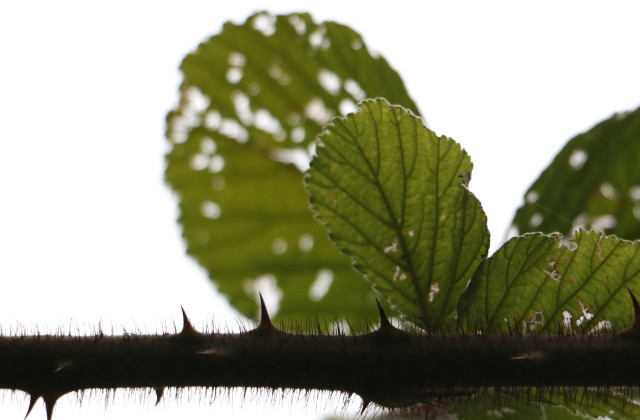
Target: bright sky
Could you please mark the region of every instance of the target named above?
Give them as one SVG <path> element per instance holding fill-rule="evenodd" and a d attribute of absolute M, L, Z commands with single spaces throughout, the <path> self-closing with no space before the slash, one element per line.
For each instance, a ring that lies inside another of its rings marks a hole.
<path fill-rule="evenodd" d="M 264 9 L 265 1 L 149 1 L 104 3 L 73 1 L 2 2 L 0 6 L 0 261 L 0 325 L 3 331 L 90 330 L 99 320 L 106 329 L 155 331 L 180 322 L 179 304 L 184 306 L 197 326 L 212 321 L 219 327 L 237 328 L 238 319 L 199 268 L 185 253 L 176 221 L 176 201 L 163 183 L 164 115 L 176 103 L 180 60 L 203 40 L 218 32 L 226 19 L 240 23 L 253 12 Z M 588 1 L 486 2 L 409 2 L 353 2 L 327 0 L 321 2 L 271 1 L 270 12 L 310 11 L 316 20 L 333 20 L 350 25 L 363 35 L 370 49 L 379 51 L 402 76 L 431 128 L 462 143 L 476 164 L 471 185 L 488 215 L 494 250 L 500 243 L 527 187 L 569 138 L 617 112 L 640 106 L 639 6 L 633 1 L 592 2 Z M 56 405 L 56 419 L 84 418 L 193 419 L 268 417 L 270 400 L 263 397 L 240 406 L 241 395 L 209 405 L 206 401 L 167 401 L 158 408 L 137 396 L 105 406 L 103 397 L 86 398 L 81 408 L 72 394 Z M 277 398 L 272 418 L 317 418 L 323 407 L 290 408 L 291 400 Z M 21 393 L 0 401 L 1 417 L 20 419 L 26 412 L 27 401 Z M 44 409 L 39 403 L 30 419 L 45 419 Z"/>

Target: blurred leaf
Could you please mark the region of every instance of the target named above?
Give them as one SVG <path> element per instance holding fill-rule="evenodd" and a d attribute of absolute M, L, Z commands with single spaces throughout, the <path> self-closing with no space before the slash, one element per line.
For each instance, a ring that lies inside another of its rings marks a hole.
<path fill-rule="evenodd" d="M 517 212 L 513 223 L 520 233 L 536 231 L 564 233 L 568 237 L 576 228 L 591 229 L 629 239 L 640 239 L 640 123 L 640 109 L 624 114 L 617 114 L 570 141 L 526 193 L 525 203 Z"/>
<path fill-rule="evenodd" d="M 424 125 L 421 120 L 402 107 L 389 105 L 384 99 L 361 103 L 362 111 L 334 121 L 320 136 L 316 156 L 313 160 L 306 180 L 311 196 L 312 208 L 329 230 L 332 238 L 342 251 L 351 256 L 357 269 L 365 275 L 385 297 L 412 321 L 418 320 L 428 329 L 441 327 L 453 321 L 457 302 L 469 279 L 486 253 L 489 239 L 485 215 L 478 201 L 461 182 L 469 178 L 472 166 L 469 156 L 457 143 L 447 137 L 438 137 Z"/>
<path fill-rule="evenodd" d="M 276 17 L 266 13 L 257 13 L 241 25 L 227 23 L 222 32 L 201 44 L 196 51 L 185 58 L 181 66 L 184 75 L 179 106 L 167 115 L 167 134 L 171 149 L 167 155 L 166 180 L 178 196 L 181 223 L 189 253 L 205 268 L 218 287 L 238 310 L 252 317 L 257 305 L 253 299 L 259 290 L 268 295 L 267 304 L 275 304 L 282 296 L 278 316 L 306 319 L 311 315 L 348 317 L 351 322 L 372 319 L 376 314 L 370 287 L 351 268 L 348 260 L 337 251 L 308 209 L 308 198 L 303 186 L 301 169 L 307 167 L 314 137 L 331 117 L 355 109 L 355 102 L 370 96 L 382 96 L 417 111 L 397 74 L 383 58 L 372 56 L 357 33 L 346 27 L 332 22 L 315 24 L 307 13 Z"/>
<path fill-rule="evenodd" d="M 578 327 L 578 331 L 588 331 L 593 327 L 622 329 L 628 326 L 633 316 L 632 304 L 627 288 L 636 295 L 640 295 L 640 242 L 631 242 L 597 232 L 579 230 L 570 242 L 563 241 L 560 235 L 529 234 L 511 239 L 492 256 L 481 264 L 458 305 L 459 325 L 463 330 L 472 331 L 481 328 L 494 332 L 508 332 L 513 327 L 526 333 L 537 332 L 560 332 Z"/>

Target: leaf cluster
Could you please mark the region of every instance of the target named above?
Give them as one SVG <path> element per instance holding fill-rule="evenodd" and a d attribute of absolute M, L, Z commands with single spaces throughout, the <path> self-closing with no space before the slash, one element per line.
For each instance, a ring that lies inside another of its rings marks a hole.
<path fill-rule="evenodd" d="M 218 287 L 240 311 L 250 316 L 256 307 L 247 299 L 261 291 L 279 302 L 278 315 L 285 318 L 330 314 L 354 322 L 369 319 L 376 296 L 383 299 L 404 319 L 428 331 L 511 333 L 566 333 L 623 330 L 634 316 L 629 291 L 640 297 L 640 241 L 640 200 L 639 139 L 640 110 L 619 114 L 571 140 L 530 189 L 513 222 L 519 233 L 488 257 L 489 234 L 482 206 L 469 187 L 473 166 L 467 152 L 451 138 L 434 134 L 424 123 L 397 73 L 381 58 L 371 54 L 360 36 L 347 27 L 331 22 L 317 24 L 306 13 L 278 17 L 259 12 L 242 25 L 227 24 L 222 32 L 205 42 L 184 60 L 180 105 L 167 116 L 167 135 L 172 146 L 167 158 L 166 180 L 180 197 L 180 220 L 189 252 L 206 268 Z M 534 411 L 540 417 L 540 405 L 524 409 L 507 407 L 503 413 Z M 330 234 L 314 221 L 303 185 L 303 173 L 313 213 Z M 595 399 L 588 414 L 599 415 L 603 406 Z"/>

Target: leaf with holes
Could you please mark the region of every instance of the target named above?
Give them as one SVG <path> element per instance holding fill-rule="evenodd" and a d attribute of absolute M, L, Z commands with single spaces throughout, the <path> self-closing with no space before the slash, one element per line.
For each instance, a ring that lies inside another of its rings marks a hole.
<path fill-rule="evenodd" d="M 525 203 L 517 212 L 513 223 L 519 232 L 541 231 L 546 232 L 562 232 L 569 236 L 576 228 L 592 229 L 630 239 L 640 239 L 640 166 L 638 162 L 640 153 L 640 108 L 630 113 L 618 114 L 570 140 L 549 166 L 526 193 Z"/>
<path fill-rule="evenodd" d="M 595 231 L 588 232 L 579 230 L 571 241 L 564 241 L 560 235 L 531 234 L 514 238 L 501 247 L 495 254 L 480 265 L 458 306 L 458 324 L 465 331 L 474 331 L 479 328 L 491 331 L 506 332 L 515 329 L 525 332 L 562 332 L 609 328 L 622 329 L 628 326 L 634 316 L 628 289 L 640 296 L 640 242 L 627 241 Z"/>
<path fill-rule="evenodd" d="M 355 103 L 369 96 L 384 96 L 416 111 L 399 77 L 383 58 L 372 57 L 359 35 L 347 27 L 331 22 L 316 24 L 306 13 L 278 17 L 259 12 L 242 25 L 226 24 L 222 32 L 202 44 L 183 61 L 181 68 L 184 75 L 179 106 L 167 115 L 167 134 L 171 148 L 167 156 L 166 179 L 179 198 L 180 220 L 190 255 L 194 256 L 236 308 L 248 315 L 254 315 L 255 304 L 248 300 L 260 290 L 269 296 L 268 302 L 275 303 L 283 296 L 278 315 L 308 320 L 308 314 L 348 316 L 353 321 L 368 319 L 375 313 L 370 289 L 328 239 L 309 211 L 300 168 L 306 168 L 316 134 L 331 117 L 355 109 Z"/>
<path fill-rule="evenodd" d="M 390 106 L 385 100 L 363 101 L 361 112 L 333 121 L 320 136 L 316 156 L 312 162 L 306 180 L 311 196 L 312 208 L 329 230 L 333 240 L 345 253 L 351 256 L 356 266 L 392 304 L 411 320 L 431 329 L 450 324 L 455 316 L 456 304 L 477 266 L 486 254 L 489 240 L 485 215 L 477 199 L 466 187 L 473 167 L 469 157 L 457 142 L 445 137 L 438 137 L 424 125 L 421 119 L 400 106 Z"/>

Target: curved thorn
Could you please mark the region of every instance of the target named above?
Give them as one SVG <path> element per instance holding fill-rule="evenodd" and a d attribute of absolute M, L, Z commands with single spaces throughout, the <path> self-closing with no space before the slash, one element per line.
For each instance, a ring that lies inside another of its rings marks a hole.
<path fill-rule="evenodd" d="M 183 307 L 181 306 L 182 313 L 183 317 L 183 328 L 181 332 L 178 334 L 182 337 L 189 338 L 197 337 L 201 334 L 194 328 L 189 320 Z"/>
<path fill-rule="evenodd" d="M 40 396 L 34 396 L 33 394 L 29 394 L 30 398 L 29 406 L 27 412 L 25 416 L 25 420 L 28 417 Z"/>
<path fill-rule="evenodd" d="M 380 330 L 392 329 L 396 330 L 395 329 L 388 319 L 378 299 L 376 297 L 376 301 L 379 312 L 380 320 Z"/>
<path fill-rule="evenodd" d="M 277 331 L 277 329 L 271 320 L 267 310 L 266 305 L 263 298 L 261 293 L 259 293 L 261 308 L 260 313 L 261 313 L 258 328 L 257 326 L 256 331 L 260 331 L 267 332 Z"/>
<path fill-rule="evenodd" d="M 163 396 L 165 391 L 165 387 L 158 387 L 154 388 L 156 395 L 156 401 L 155 406 L 157 406 L 160 402 Z"/>
<path fill-rule="evenodd" d="M 628 288 L 627 289 L 628 291 L 632 300 L 634 313 L 634 319 L 633 324 L 630 330 L 634 333 L 636 334 L 640 334 L 640 304 L 635 296 L 632 291 Z"/>

